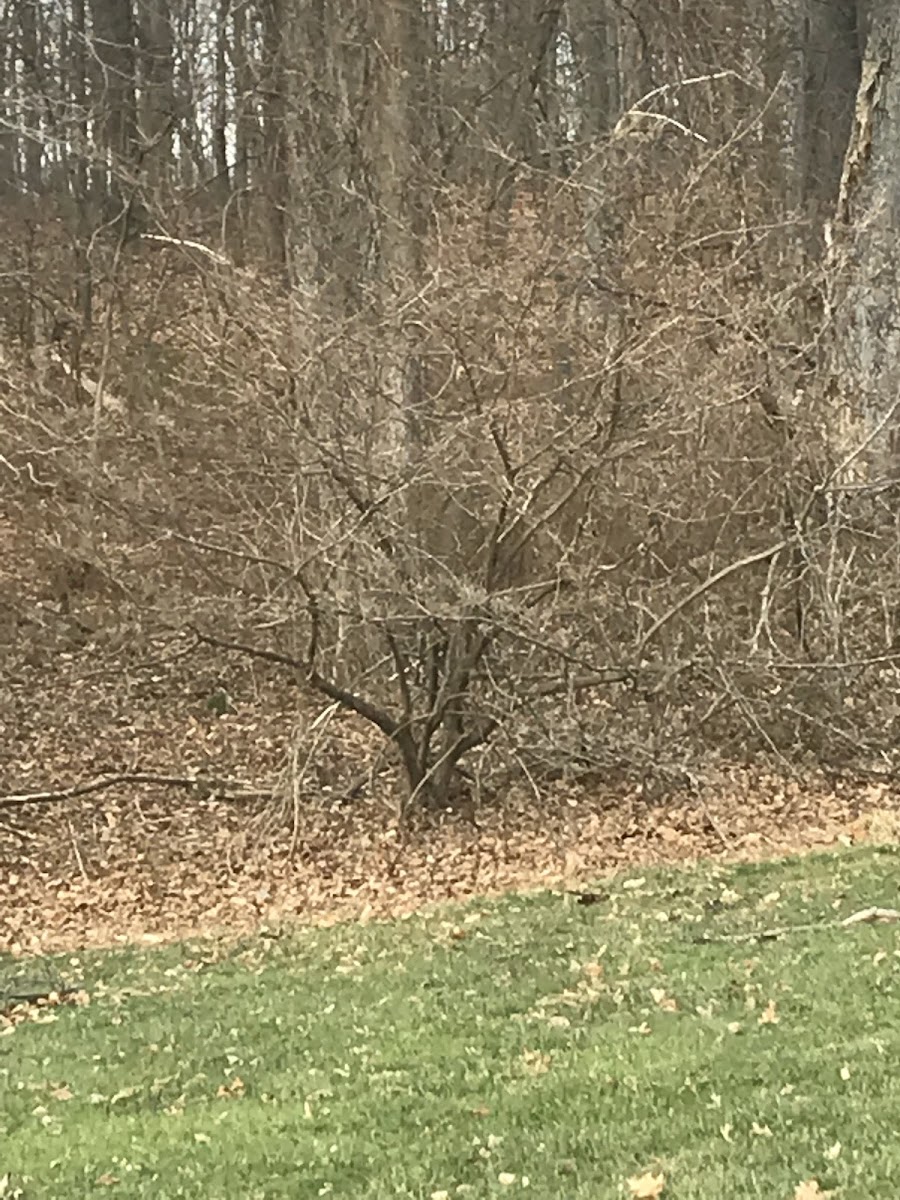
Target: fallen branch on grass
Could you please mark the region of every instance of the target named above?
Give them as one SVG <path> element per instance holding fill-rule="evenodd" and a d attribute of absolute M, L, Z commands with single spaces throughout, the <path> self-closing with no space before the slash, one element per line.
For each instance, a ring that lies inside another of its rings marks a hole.
<path fill-rule="evenodd" d="M 692 939 L 700 943 L 723 942 L 745 942 L 775 940 L 789 934 L 806 933 L 831 928 L 850 928 L 859 924 L 871 924 L 892 923 L 900 921 L 900 910 L 877 907 L 871 907 L 854 913 L 844 919 L 824 922 L 820 921 L 738 933 L 712 934 L 699 933 Z"/>
<path fill-rule="evenodd" d="M 0 807 L 19 805 L 56 803 L 104 791 L 121 784 L 152 785 L 179 788 L 193 792 L 201 799 L 214 798 L 233 800 L 244 800 L 271 799 L 274 794 L 272 789 L 259 789 L 242 781 L 206 776 L 178 776 L 140 772 L 128 772 L 103 777 L 62 789 L 0 795 Z"/>

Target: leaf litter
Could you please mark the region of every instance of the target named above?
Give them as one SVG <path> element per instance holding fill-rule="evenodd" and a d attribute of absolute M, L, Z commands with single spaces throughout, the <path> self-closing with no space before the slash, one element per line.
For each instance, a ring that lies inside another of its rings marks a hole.
<path fill-rule="evenodd" d="M 3 794 L 59 789 L 110 773 L 200 774 L 270 783 L 276 796 L 230 801 L 213 792 L 123 783 L 99 793 L 48 804 L 0 806 L 0 951 L 20 955 L 129 943 L 149 945 L 187 938 L 277 931 L 294 922 L 317 924 L 396 917 L 433 903 L 550 887 L 574 894 L 578 903 L 608 903 L 595 880 L 612 872 L 708 858 L 746 861 L 897 835 L 897 800 L 889 783 L 851 785 L 817 773 L 787 781 L 747 767 L 711 770 L 699 794 L 675 793 L 652 802 L 628 783 L 547 782 L 538 805 L 533 794 L 513 790 L 478 810 L 475 823 L 452 814 L 420 814 L 401 831 L 389 779 L 375 771 L 384 749 L 356 717 L 343 715 L 332 723 L 334 745 L 326 746 L 314 780 L 297 804 L 277 791 L 291 741 L 319 718 L 321 705 L 275 671 L 245 664 L 228 671 L 228 694 L 245 697 L 232 711 L 215 714 L 205 704 L 208 680 L 221 678 L 222 664 L 211 651 L 179 658 L 150 676 L 122 664 L 122 645 L 91 648 L 91 672 L 76 653 L 20 663 L 0 698 L 0 777 Z M 372 768 L 374 787 L 353 799 L 343 783 L 347 763 Z M 641 894 L 642 880 L 627 880 L 632 896 Z"/>

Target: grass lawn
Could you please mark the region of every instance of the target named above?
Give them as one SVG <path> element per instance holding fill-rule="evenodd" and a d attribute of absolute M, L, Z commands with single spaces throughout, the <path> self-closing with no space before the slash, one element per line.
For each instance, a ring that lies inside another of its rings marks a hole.
<path fill-rule="evenodd" d="M 896 852 L 866 849 L 763 865 L 654 871 L 607 881 L 593 905 L 548 892 L 434 911 L 392 923 L 293 931 L 228 945 L 193 943 L 156 950 L 82 954 L 56 962 L 65 975 L 84 982 L 90 1003 L 55 1007 L 0 1031 L 0 1196 L 72 1200 L 84 1196 L 235 1198 L 338 1197 L 356 1200 L 512 1197 L 567 1200 L 660 1195 L 667 1200 L 777 1200 L 831 1193 L 840 1200 L 900 1195 L 900 953 L 894 924 L 836 928 L 830 923 L 868 905 L 900 906 Z M 737 932 L 822 922 L 776 940 L 736 941 Z M 0 959 L 0 990 L 24 965 Z"/>

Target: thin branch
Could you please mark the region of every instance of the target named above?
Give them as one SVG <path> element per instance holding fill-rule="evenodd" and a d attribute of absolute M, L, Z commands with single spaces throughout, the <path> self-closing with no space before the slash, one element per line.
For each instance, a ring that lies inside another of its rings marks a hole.
<path fill-rule="evenodd" d="M 103 777 L 87 782 L 60 789 L 0 795 L 0 807 L 10 807 L 16 805 L 56 803 L 98 793 L 123 784 L 151 785 L 180 788 L 196 792 L 206 796 L 216 795 L 225 798 L 246 800 L 272 798 L 272 789 L 257 789 L 244 781 L 200 776 L 180 776 L 143 772 L 126 772 Z"/>
<path fill-rule="evenodd" d="M 539 685 L 528 693 L 530 698 L 542 698 L 588 690 L 594 687 L 634 682 L 637 672 L 626 668 L 609 668 L 602 671 L 587 675 L 577 676 L 571 679 L 558 681 L 548 681 Z"/>
<path fill-rule="evenodd" d="M 219 265 L 233 267 L 234 263 L 227 257 L 196 241 L 157 234 L 147 233 L 141 233 L 141 239 L 151 241 L 179 248 L 193 250 L 203 255 Z"/>
<path fill-rule="evenodd" d="M 194 627 L 189 627 L 200 641 L 209 645 L 288 667 L 302 674 L 311 686 L 342 706 L 356 713 L 380 729 L 388 738 L 395 739 L 401 725 L 390 714 L 361 697 L 327 679 L 308 664 L 292 656 L 276 651 L 219 638 L 202 632 Z"/>
<path fill-rule="evenodd" d="M 218 638 L 213 635 L 206 634 L 193 626 L 188 626 L 189 631 L 202 643 L 221 649 L 242 653 L 246 655 L 291 668 L 306 675 L 308 671 L 307 665 L 302 661 L 290 655 L 264 648 Z"/>
<path fill-rule="evenodd" d="M 768 560 L 798 540 L 794 534 L 766 548 L 727 565 L 705 580 L 658 618 L 643 636 L 637 648 L 637 655 L 641 653 L 660 630 L 672 620 L 675 616 L 725 579 L 746 567 Z"/>

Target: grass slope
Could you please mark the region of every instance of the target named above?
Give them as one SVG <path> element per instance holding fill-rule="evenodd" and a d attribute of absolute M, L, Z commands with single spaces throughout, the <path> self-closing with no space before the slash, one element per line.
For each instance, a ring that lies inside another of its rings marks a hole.
<path fill-rule="evenodd" d="M 897 856 L 890 850 L 864 850 L 763 865 L 646 873 L 607 882 L 608 895 L 590 906 L 548 892 L 443 910 L 388 924 L 297 931 L 229 946 L 193 945 L 66 958 L 63 971 L 84 980 L 91 997 L 86 1007 L 62 1006 L 7 1028 L 0 1040 L 0 1195 L 71 1200 L 83 1196 L 250 1198 L 299 1197 L 398 1198 L 530 1196 L 537 1200 L 590 1200 L 659 1193 L 668 1200 L 793 1197 L 804 1180 L 845 1200 L 895 1194 L 900 1173 L 900 953 L 891 924 L 839 930 L 829 923 L 867 905 L 898 904 Z M 723 940 L 736 932 L 821 921 L 821 926 L 772 941 Z"/>

